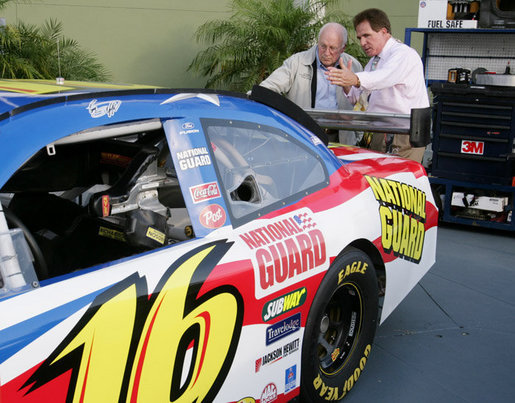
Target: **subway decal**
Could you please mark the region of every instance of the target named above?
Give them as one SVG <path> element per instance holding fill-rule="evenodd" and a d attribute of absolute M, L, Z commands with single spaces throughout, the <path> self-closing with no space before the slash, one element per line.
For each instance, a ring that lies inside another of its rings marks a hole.
<path fill-rule="evenodd" d="M 201 293 L 202 288 L 216 265 L 233 243 L 221 241 L 208 244 L 191 251 L 168 268 L 159 282 L 154 293 L 149 298 L 145 278 L 135 273 L 99 295 L 84 315 L 56 349 L 20 388 L 20 392 L 29 395 L 50 382 L 58 382 L 62 374 L 71 373 L 66 402 L 111 401 L 127 402 L 146 401 L 212 401 L 222 385 L 232 364 L 241 332 L 243 320 L 243 298 L 234 286 L 226 285 Z"/>
<path fill-rule="evenodd" d="M 379 212 L 381 223 L 381 242 L 384 252 L 401 258 L 418 264 L 421 260 L 425 236 L 426 206 L 426 193 L 412 186 L 394 180 L 374 177 L 365 175 L 379 205 Z"/>

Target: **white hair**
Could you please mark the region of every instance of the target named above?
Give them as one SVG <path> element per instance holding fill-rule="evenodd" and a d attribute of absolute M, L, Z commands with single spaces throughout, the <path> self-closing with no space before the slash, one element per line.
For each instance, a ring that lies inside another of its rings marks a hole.
<path fill-rule="evenodd" d="M 320 38 L 322 33 L 325 29 L 329 29 L 337 31 L 341 34 L 342 40 L 342 44 L 343 48 L 346 45 L 348 37 L 348 33 L 346 28 L 342 25 L 338 23 L 333 22 L 329 22 L 324 25 L 320 30 L 318 36 L 318 41 L 320 41 Z"/>

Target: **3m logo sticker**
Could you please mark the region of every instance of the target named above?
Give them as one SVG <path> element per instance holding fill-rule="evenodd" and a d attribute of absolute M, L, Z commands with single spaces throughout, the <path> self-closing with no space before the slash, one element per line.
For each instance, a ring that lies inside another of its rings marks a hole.
<path fill-rule="evenodd" d="M 76 325 L 55 350 L 39 367 L 20 389 L 20 393 L 31 396 L 36 401 L 38 389 L 52 381 L 63 385 L 63 374 L 67 374 L 68 383 L 67 402 L 121 401 L 125 402 L 148 401 L 213 401 L 225 379 L 235 355 L 243 321 L 243 298 L 233 286 L 222 286 L 203 293 L 204 284 L 217 263 L 230 247 L 231 243 L 217 242 L 194 249 L 174 263 L 164 274 L 149 300 L 146 279 L 134 274 L 99 295 Z"/>
<path fill-rule="evenodd" d="M 468 154 L 479 155 L 483 155 L 484 153 L 484 142 L 479 141 L 475 141 L 463 140 L 461 144 L 461 153 Z"/>

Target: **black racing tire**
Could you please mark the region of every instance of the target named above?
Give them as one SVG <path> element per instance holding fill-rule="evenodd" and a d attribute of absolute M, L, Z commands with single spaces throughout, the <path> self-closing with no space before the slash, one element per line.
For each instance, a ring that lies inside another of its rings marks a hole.
<path fill-rule="evenodd" d="M 378 285 L 374 266 L 370 258 L 360 250 L 351 248 L 335 259 L 321 283 L 310 310 L 306 324 L 302 352 L 301 391 L 301 402 L 318 402 L 343 399 L 352 388 L 360 376 L 368 359 L 376 331 L 378 316 Z"/>

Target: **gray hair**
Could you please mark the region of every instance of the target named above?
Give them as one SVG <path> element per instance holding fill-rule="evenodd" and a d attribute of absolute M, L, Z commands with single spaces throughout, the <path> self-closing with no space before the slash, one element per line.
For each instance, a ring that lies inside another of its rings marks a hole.
<path fill-rule="evenodd" d="M 323 31 L 327 29 L 338 31 L 339 34 L 341 34 L 342 40 L 342 46 L 345 46 L 347 42 L 348 37 L 348 33 L 346 28 L 342 25 L 338 23 L 333 22 L 329 22 L 324 25 L 320 30 L 318 36 L 318 42 L 320 39 L 320 37 Z"/>

